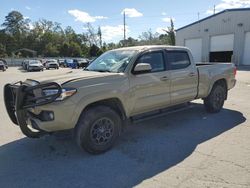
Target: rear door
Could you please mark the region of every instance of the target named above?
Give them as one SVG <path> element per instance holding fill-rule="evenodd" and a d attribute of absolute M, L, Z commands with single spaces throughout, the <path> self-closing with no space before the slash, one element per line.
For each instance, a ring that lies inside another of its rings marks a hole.
<path fill-rule="evenodd" d="M 170 88 L 171 86 L 170 92 L 171 104 L 179 104 L 185 102 L 191 101 L 192 100 L 196 97 L 197 93 L 198 77 L 198 73 L 196 67 L 194 63 L 192 65 L 189 55 L 187 51 L 171 50 L 173 51 L 169 50 L 167 52 L 166 50 L 167 57 L 167 61 L 170 66 L 171 72 L 170 80 L 171 78 Z"/>
<path fill-rule="evenodd" d="M 151 65 L 152 71 L 148 73 L 136 74 L 132 74 L 130 78 L 130 85 L 132 96 L 134 99 L 132 114 L 134 115 L 150 111 L 164 107 L 170 105 L 170 73 L 166 66 L 166 60 L 165 55 L 163 50 L 155 50 L 157 51 L 152 51 L 144 53 L 138 58 L 134 65 L 134 67 L 139 63 L 147 63 Z"/>

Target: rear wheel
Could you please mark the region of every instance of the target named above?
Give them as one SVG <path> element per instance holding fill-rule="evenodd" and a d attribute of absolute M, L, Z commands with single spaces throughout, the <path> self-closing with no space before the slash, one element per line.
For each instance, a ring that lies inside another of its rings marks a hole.
<path fill-rule="evenodd" d="M 114 144 L 120 134 L 121 130 L 121 119 L 119 115 L 115 111 L 110 108 L 106 106 L 99 106 L 95 107 L 92 107 L 82 114 L 79 120 L 75 129 L 75 138 L 79 146 L 86 151 L 93 154 L 97 154 L 105 152 L 111 148 Z"/>
<path fill-rule="evenodd" d="M 212 89 L 209 95 L 204 100 L 204 104 L 206 111 L 211 113 L 215 113 L 219 112 L 222 108 L 224 104 L 224 102 L 226 98 L 226 88 L 221 85 L 217 84 L 212 88 Z"/>

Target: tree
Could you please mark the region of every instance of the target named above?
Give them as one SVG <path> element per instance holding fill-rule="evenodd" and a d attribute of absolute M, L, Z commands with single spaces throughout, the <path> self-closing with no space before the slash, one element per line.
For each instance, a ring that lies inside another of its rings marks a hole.
<path fill-rule="evenodd" d="M 75 42 L 67 42 L 63 44 L 60 50 L 60 54 L 61 56 L 70 57 L 80 57 L 81 55 L 81 46 Z"/>
<path fill-rule="evenodd" d="M 50 57 L 54 57 L 58 56 L 59 52 L 56 46 L 55 47 L 52 43 L 48 43 L 45 47 L 44 54 L 45 56 Z"/>
<path fill-rule="evenodd" d="M 20 12 L 16 11 L 12 11 L 5 17 L 5 21 L 2 25 L 3 28 L 4 26 L 4 31 L 7 33 L 14 35 L 19 34 L 23 34 L 23 33 L 28 31 L 29 29 L 29 21 L 28 19 L 24 19 L 23 15 Z"/>
<path fill-rule="evenodd" d="M 5 46 L 1 43 L 0 44 L 0 58 L 3 58 L 7 56 L 6 51 L 6 50 Z"/>
<path fill-rule="evenodd" d="M 95 57 L 100 55 L 101 53 L 100 48 L 97 46 L 93 44 L 90 48 L 89 52 L 89 56 L 91 57 Z"/>
<path fill-rule="evenodd" d="M 98 40 L 97 35 L 93 26 L 89 23 L 88 22 L 85 26 L 86 32 L 84 34 L 87 40 L 89 46 L 95 45 L 96 47 L 98 44 Z"/>
<path fill-rule="evenodd" d="M 70 57 L 80 57 L 81 55 L 81 47 L 75 42 L 70 42 L 69 45 L 69 53 Z"/>
<path fill-rule="evenodd" d="M 167 34 L 169 38 L 169 44 L 174 46 L 175 44 L 175 32 L 173 20 L 171 18 L 171 25 L 172 26 L 168 27 L 168 30 L 164 30 Z"/>
<path fill-rule="evenodd" d="M 153 38 L 153 34 L 151 29 L 147 30 L 149 31 L 143 32 L 142 33 L 139 37 L 141 40 L 147 41 L 151 41 Z"/>

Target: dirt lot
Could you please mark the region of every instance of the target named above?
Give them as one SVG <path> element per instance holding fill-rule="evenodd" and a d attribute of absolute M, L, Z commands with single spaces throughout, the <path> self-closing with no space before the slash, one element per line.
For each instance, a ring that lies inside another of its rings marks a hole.
<path fill-rule="evenodd" d="M 195 101 L 192 108 L 162 117 L 150 120 L 128 127 L 120 140 L 112 150 L 102 155 L 94 156 L 80 151 L 71 139 L 48 136 L 35 140 L 24 137 L 18 128 L 11 123 L 5 111 L 2 93 L 4 84 L 16 80 L 35 77 L 41 75 L 47 76 L 70 71 L 69 69 L 65 69 L 26 73 L 16 68 L 10 68 L 5 72 L 0 72 L 0 173 L 0 188 L 11 187 L 61 187 L 109 187 L 131 187 L 135 186 L 142 187 L 228 187 L 236 188 L 241 187 L 250 187 L 250 71 L 239 71 L 237 76 L 238 82 L 236 88 L 229 92 L 229 98 L 220 114 L 207 114 L 200 101 Z"/>

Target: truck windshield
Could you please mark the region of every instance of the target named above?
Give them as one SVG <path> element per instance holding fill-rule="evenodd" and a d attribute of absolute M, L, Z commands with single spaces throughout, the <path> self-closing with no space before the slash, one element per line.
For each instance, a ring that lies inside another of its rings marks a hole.
<path fill-rule="evenodd" d="M 137 51 L 135 50 L 119 50 L 115 51 L 110 51 L 103 54 L 92 62 L 92 63 L 85 69 L 90 71 L 109 72 L 116 72 L 114 73 L 124 72 L 127 66 Z"/>

